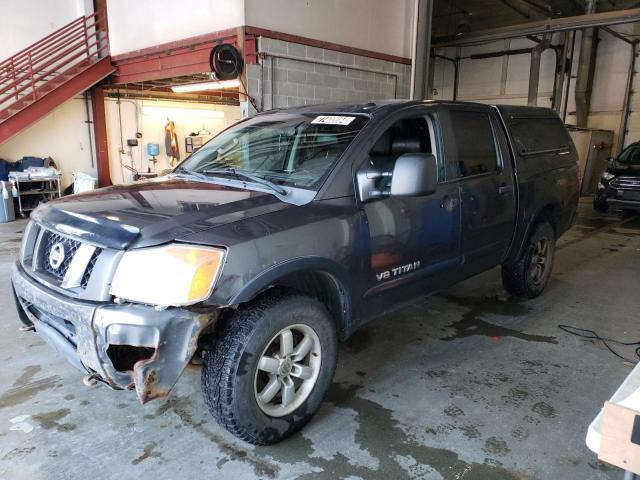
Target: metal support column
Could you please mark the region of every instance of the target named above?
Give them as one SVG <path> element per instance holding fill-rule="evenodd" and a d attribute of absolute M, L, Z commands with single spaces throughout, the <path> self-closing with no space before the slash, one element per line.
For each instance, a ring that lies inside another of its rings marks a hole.
<path fill-rule="evenodd" d="M 414 9 L 413 39 L 412 52 L 411 89 L 411 98 L 419 100 L 427 98 L 427 93 L 429 74 L 429 69 L 431 42 L 431 28 L 432 20 L 433 0 L 415 0 Z"/>
<path fill-rule="evenodd" d="M 91 89 L 92 111 L 93 121 L 98 179 L 98 185 L 101 187 L 111 185 L 110 168 L 108 149 L 106 120 L 104 94 L 104 88 L 98 86 Z"/>
<path fill-rule="evenodd" d="M 528 105 L 533 106 L 537 106 L 541 59 L 543 51 L 549 47 L 550 43 L 550 35 L 545 35 L 542 41 L 532 49 L 531 54 L 530 73 L 529 77 L 528 96 Z"/>
<path fill-rule="evenodd" d="M 628 126 L 628 122 L 631 104 L 631 98 L 633 94 L 633 85 L 637 53 L 637 48 L 638 42 L 634 41 L 631 45 L 631 55 L 626 87 L 623 108 L 621 116 L 621 125 L 618 137 L 617 154 L 621 152 L 625 145 Z"/>
<path fill-rule="evenodd" d="M 596 28 L 587 28 L 582 31 L 578 68 L 575 86 L 576 118 L 576 126 L 583 128 L 587 127 L 588 123 L 592 85 L 595 71 L 597 40 Z M 587 0 L 586 5 L 586 15 L 590 15 L 595 12 L 596 4 L 596 0 Z"/>

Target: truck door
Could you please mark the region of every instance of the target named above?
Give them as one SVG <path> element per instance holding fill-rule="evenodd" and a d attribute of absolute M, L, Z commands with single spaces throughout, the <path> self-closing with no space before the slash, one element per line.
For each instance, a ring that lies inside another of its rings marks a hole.
<path fill-rule="evenodd" d="M 442 129 L 446 175 L 447 181 L 456 183 L 460 186 L 461 209 L 461 252 L 470 269 L 479 271 L 497 264 L 501 262 L 509 247 L 512 238 L 515 218 L 515 189 L 513 172 L 503 133 L 493 111 L 487 106 L 457 106 L 439 109 L 438 118 Z"/>
<path fill-rule="evenodd" d="M 459 264 L 460 203 L 458 186 L 444 183 L 444 165 L 441 160 L 440 150 L 433 119 L 427 113 L 426 108 L 414 113 L 389 122 L 376 138 L 364 164 L 359 167 L 384 172 L 391 172 L 398 157 L 408 153 L 433 153 L 438 161 L 438 176 L 442 177 L 434 194 L 414 197 L 384 195 L 363 204 L 369 228 L 371 261 L 366 297 L 385 291 L 397 290 L 396 286 L 405 285 L 401 290 L 403 299 L 410 297 L 412 288 L 420 289 L 420 280 Z M 383 192 L 390 188 L 391 177 L 382 177 L 376 188 Z"/>

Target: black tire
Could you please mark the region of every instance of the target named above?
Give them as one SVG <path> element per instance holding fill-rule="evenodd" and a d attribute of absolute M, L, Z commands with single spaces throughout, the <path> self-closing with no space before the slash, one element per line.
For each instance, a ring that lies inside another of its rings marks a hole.
<path fill-rule="evenodd" d="M 516 263 L 502 264 L 502 279 L 505 289 L 515 297 L 531 299 L 540 295 L 548 283 L 552 272 L 555 253 L 555 234 L 551 225 L 545 221 L 537 224 L 529 238 L 521 256 Z M 540 272 L 534 265 L 539 262 L 537 252 L 540 242 L 546 242 L 547 250 L 544 270 L 538 275 L 532 275 Z"/>
<path fill-rule="evenodd" d="M 609 209 L 609 205 L 606 201 L 597 199 L 598 198 L 594 198 L 593 205 L 594 210 L 600 213 L 606 213 Z"/>
<path fill-rule="evenodd" d="M 256 445 L 266 445 L 278 442 L 298 431 L 308 422 L 319 408 L 324 395 L 333 378 L 337 357 L 337 338 L 335 326 L 326 308 L 317 300 L 292 290 L 273 288 L 249 304 L 241 306 L 234 314 L 220 319 L 213 337 L 203 353 L 202 386 L 205 401 L 210 412 L 220 425 L 239 438 Z M 272 340 L 281 330 L 296 324 L 303 324 L 313 329 L 319 339 L 321 350 L 321 362 L 319 372 L 310 394 L 301 405 L 288 415 L 273 417 L 266 415 L 258 404 L 255 391 L 256 373 L 259 358 Z"/>

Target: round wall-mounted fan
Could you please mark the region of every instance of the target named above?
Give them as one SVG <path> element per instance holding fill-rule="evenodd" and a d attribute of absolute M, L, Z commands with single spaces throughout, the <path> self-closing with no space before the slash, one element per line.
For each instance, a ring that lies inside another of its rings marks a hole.
<path fill-rule="evenodd" d="M 244 67 L 244 61 L 241 54 L 233 45 L 227 44 L 219 44 L 214 47 L 211 52 L 209 61 L 212 72 L 217 80 L 231 80 L 236 78 L 241 74 Z"/>

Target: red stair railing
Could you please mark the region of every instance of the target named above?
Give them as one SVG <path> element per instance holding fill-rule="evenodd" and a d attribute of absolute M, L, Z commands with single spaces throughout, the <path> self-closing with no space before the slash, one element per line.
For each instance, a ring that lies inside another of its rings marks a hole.
<path fill-rule="evenodd" d="M 10 115 L 36 100 L 74 74 L 109 54 L 106 12 L 98 11 L 85 17 L 80 17 L 5 60 L 0 63 L 0 121 Z"/>

